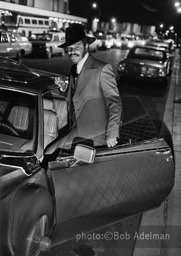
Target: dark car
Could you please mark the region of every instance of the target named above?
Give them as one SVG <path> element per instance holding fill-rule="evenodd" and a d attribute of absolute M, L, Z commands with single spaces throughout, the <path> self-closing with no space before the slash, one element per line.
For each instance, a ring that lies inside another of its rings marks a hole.
<path fill-rule="evenodd" d="M 170 72 L 170 60 L 167 56 L 166 52 L 162 49 L 157 48 L 144 45 L 146 46 L 136 46 L 131 49 L 126 58 L 121 61 L 118 65 L 117 72 L 120 78 L 122 77 L 124 78 L 135 79 L 154 82 L 158 82 L 161 84 L 166 85 L 167 83 L 168 76 Z"/>
<path fill-rule="evenodd" d="M 58 47 L 65 39 L 65 33 L 60 31 L 58 32 L 51 32 L 51 31 L 47 33 L 36 33 L 31 35 L 30 40 L 32 44 L 32 55 L 37 56 L 43 56 L 49 58 L 56 55 L 64 56 L 65 52 L 63 48 Z"/>
<path fill-rule="evenodd" d="M 59 75 L 32 70 L 14 61 L 12 61 L 1 57 L 0 62 L 1 71 L 0 76 L 0 218 L 0 251 L 2 256 L 36 256 L 51 245 L 50 241 L 63 242 L 74 237 L 79 233 L 92 231 L 106 225 L 160 205 L 170 193 L 174 183 L 174 168 L 171 150 L 163 138 L 159 138 L 156 130 L 148 114 L 137 97 L 123 97 L 123 123 L 120 129 L 119 144 L 113 148 L 102 146 L 94 147 L 87 138 L 76 138 L 70 149 L 58 148 L 50 154 L 49 149 L 60 138 L 66 135 L 70 130 L 69 119 L 70 115 L 66 92 L 67 78 Z"/>
<path fill-rule="evenodd" d="M 173 44 L 170 43 L 172 42 L 163 41 L 159 41 L 149 40 L 151 41 L 147 41 L 146 46 L 150 46 L 150 47 L 158 49 L 163 50 L 165 51 L 168 59 L 170 63 L 170 73 L 172 72 L 173 60 L 174 60 L 175 50 Z"/>

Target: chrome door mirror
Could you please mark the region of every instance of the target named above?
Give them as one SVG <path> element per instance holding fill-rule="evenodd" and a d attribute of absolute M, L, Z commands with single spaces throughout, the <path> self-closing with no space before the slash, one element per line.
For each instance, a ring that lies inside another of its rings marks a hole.
<path fill-rule="evenodd" d="M 93 163 L 94 161 L 96 150 L 94 148 L 81 144 L 77 144 L 79 145 L 76 145 L 74 152 L 74 157 L 77 161 L 81 161 L 87 163 Z"/>

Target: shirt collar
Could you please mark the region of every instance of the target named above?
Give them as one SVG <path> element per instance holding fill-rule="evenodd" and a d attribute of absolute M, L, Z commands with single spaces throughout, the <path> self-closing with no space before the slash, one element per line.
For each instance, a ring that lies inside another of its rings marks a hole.
<path fill-rule="evenodd" d="M 83 59 L 80 60 L 77 65 L 77 74 L 80 74 L 81 70 L 82 70 L 83 66 L 89 55 L 88 51 L 83 58 Z"/>

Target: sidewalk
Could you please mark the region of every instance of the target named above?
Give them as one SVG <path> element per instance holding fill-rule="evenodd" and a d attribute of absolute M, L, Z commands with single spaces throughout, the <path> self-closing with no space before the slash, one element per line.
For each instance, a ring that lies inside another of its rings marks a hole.
<path fill-rule="evenodd" d="M 158 208 L 144 213 L 142 219 L 139 231 L 140 234 L 143 231 L 145 226 L 153 227 L 156 226 L 160 228 L 160 232 L 166 233 L 168 229 L 169 233 L 174 235 L 174 243 L 173 245 L 169 242 L 158 241 L 156 248 L 142 248 L 141 243 L 143 242 L 139 240 L 136 241 L 133 256 L 181 256 L 181 78 L 180 61 L 180 57 L 177 49 L 171 81 L 172 86 L 169 91 L 164 114 L 163 121 L 169 132 L 172 138 L 174 155 L 175 161 L 175 182 L 174 187 L 172 191 L 167 200 Z M 164 134 L 164 129 L 161 133 Z"/>

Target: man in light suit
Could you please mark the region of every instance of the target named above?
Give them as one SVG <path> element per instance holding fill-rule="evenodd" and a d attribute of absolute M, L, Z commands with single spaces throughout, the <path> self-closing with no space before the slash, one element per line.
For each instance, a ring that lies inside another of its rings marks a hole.
<path fill-rule="evenodd" d="M 58 47 L 66 48 L 69 57 L 73 64 L 71 72 L 68 92 L 70 105 L 72 114 L 72 131 L 60 141 L 59 147 L 70 148 L 72 141 L 75 137 L 82 137 L 88 139 L 92 139 L 94 143 L 94 146 L 103 145 L 107 145 L 109 147 L 113 147 L 117 144 L 117 140 L 119 136 L 119 131 L 121 120 L 122 104 L 115 78 L 111 65 L 105 63 L 92 57 L 88 51 L 89 45 L 96 40 L 95 37 L 87 37 L 82 26 L 80 25 L 75 25 L 66 29 L 66 42 Z"/>

